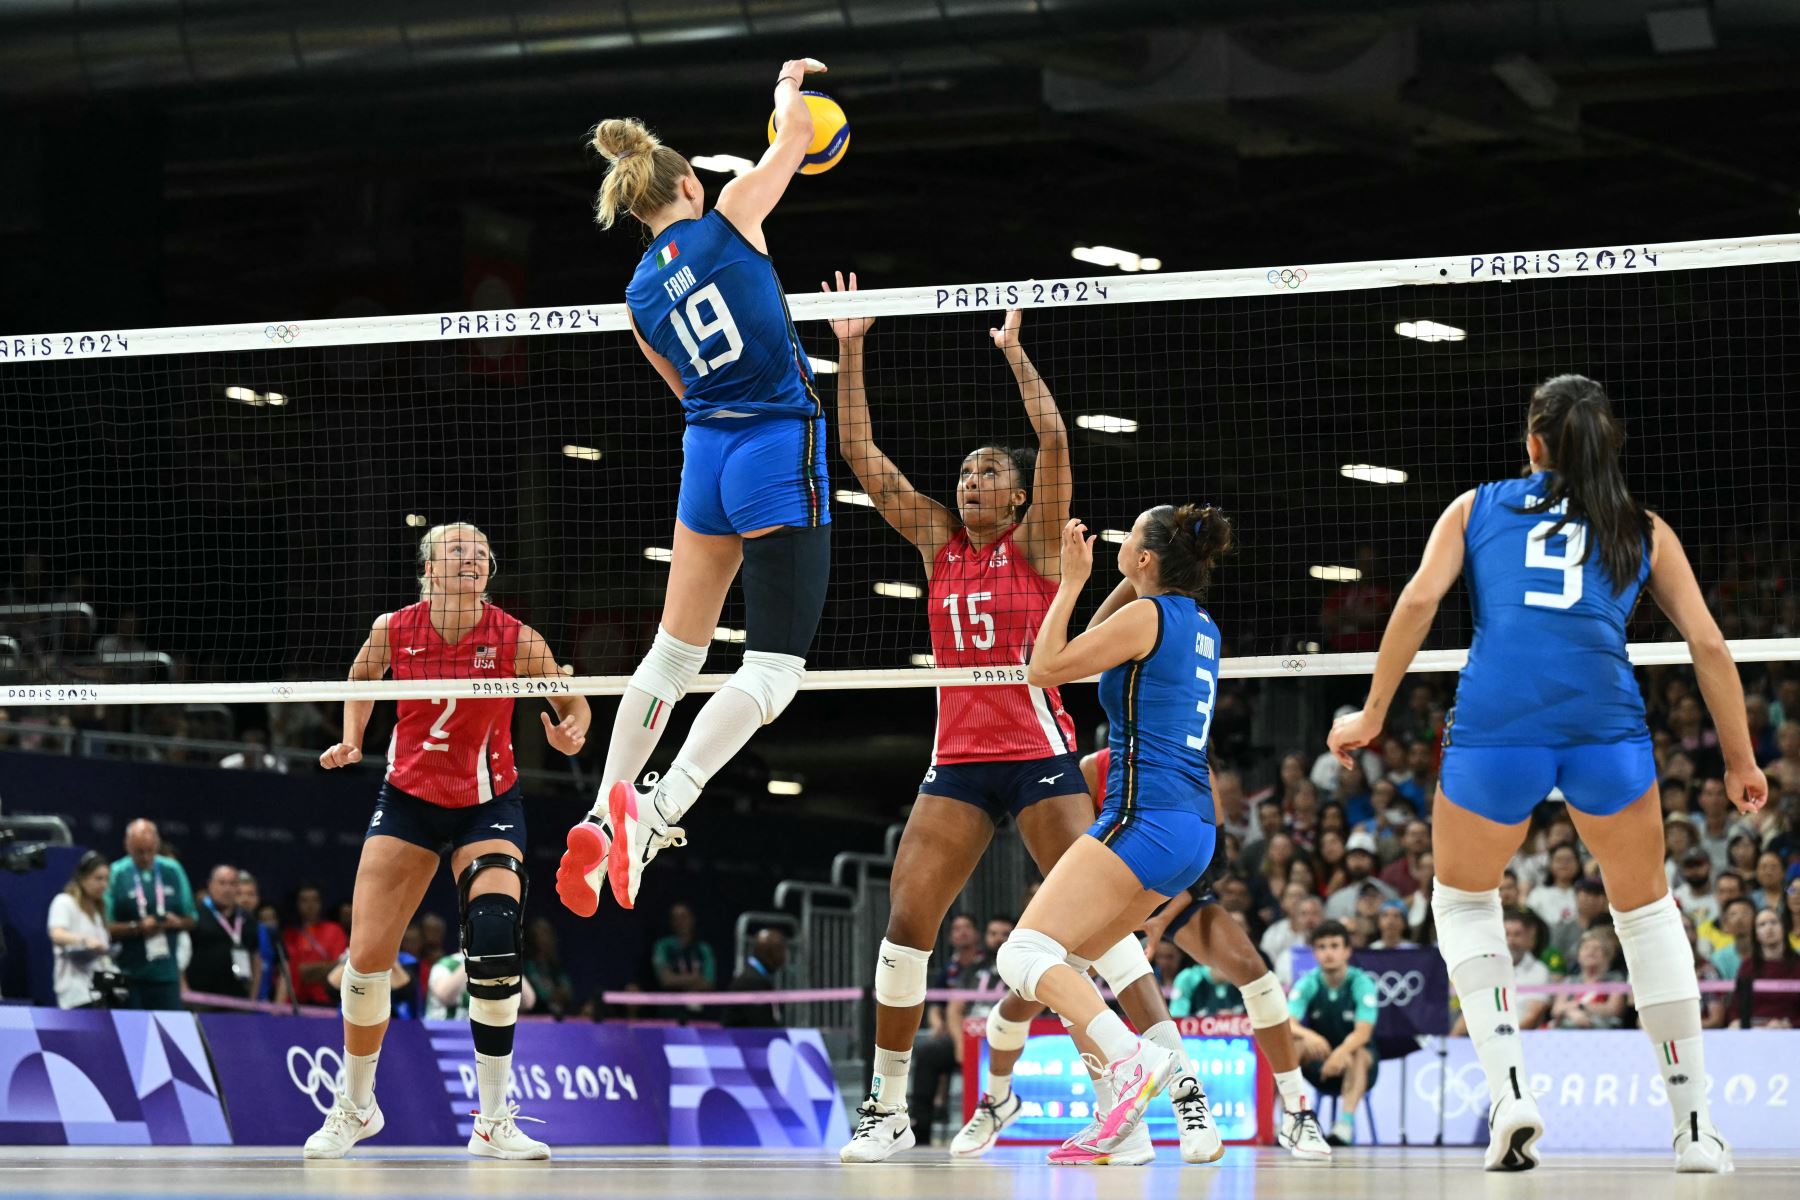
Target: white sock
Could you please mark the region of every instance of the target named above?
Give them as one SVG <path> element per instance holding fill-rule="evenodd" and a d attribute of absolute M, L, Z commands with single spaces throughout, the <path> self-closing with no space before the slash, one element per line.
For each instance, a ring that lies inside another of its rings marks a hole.
<path fill-rule="evenodd" d="M 658 792 L 657 811 L 662 820 L 670 824 L 678 823 L 695 801 L 710 778 L 737 754 L 763 724 L 761 706 L 749 694 L 735 687 L 723 687 L 710 697 L 697 716 L 684 743 Z"/>
<path fill-rule="evenodd" d="M 1650 904 L 1630 911 L 1611 909 L 1616 934 L 1624 953 L 1642 1030 L 1652 1041 L 1670 1102 L 1671 1117 L 1676 1128 L 1711 1128 L 1701 1036 L 1699 993 L 1680 913 L 1672 897 L 1666 894 Z"/>
<path fill-rule="evenodd" d="M 1109 1010 L 1104 1010 L 1089 1022 L 1086 1032 L 1088 1037 L 1101 1051 L 1109 1065 L 1136 1053 L 1139 1043 L 1137 1038 L 1117 1015 Z"/>
<path fill-rule="evenodd" d="M 1484 1068 L 1492 1102 L 1507 1096 L 1529 1096 L 1516 1017 L 1515 975 L 1510 952 L 1505 943 L 1503 922 L 1498 893 L 1494 888 L 1474 893 L 1439 883 L 1433 889 L 1432 908 L 1438 932 L 1439 948 L 1458 996 L 1474 1049 Z"/>
<path fill-rule="evenodd" d="M 600 791 L 591 814 L 606 816 L 612 784 L 622 780 L 635 783 L 667 727 L 676 700 L 665 697 L 679 698 L 704 664 L 708 646 L 683 643 L 659 627 L 650 651 L 639 665 L 618 706 L 604 764 Z M 642 684 L 647 682 L 655 691 L 647 690 Z"/>
<path fill-rule="evenodd" d="M 1012 1093 L 1012 1075 L 990 1074 L 987 1093 L 991 1099 L 998 1103 L 1004 1102 Z"/>
<path fill-rule="evenodd" d="M 1152 1026 L 1143 1033 L 1143 1040 L 1166 1050 L 1174 1055 L 1178 1064 L 1177 1077 L 1195 1074 L 1187 1055 L 1184 1044 L 1173 1020 L 1164 1020 Z"/>
<path fill-rule="evenodd" d="M 346 1049 L 344 1056 L 344 1079 L 345 1093 L 359 1110 L 368 1109 L 373 1102 L 373 1085 L 380 1051 L 364 1056 L 350 1054 Z"/>
<path fill-rule="evenodd" d="M 1306 1093 L 1302 1072 L 1297 1068 L 1292 1070 L 1274 1073 L 1275 1082 L 1285 1111 L 1291 1113 L 1312 1109 L 1313 1105 Z"/>
<path fill-rule="evenodd" d="M 1098 1076 L 1090 1076 L 1094 1087 L 1096 1102 L 1096 1113 L 1108 1113 L 1117 1101 L 1117 1097 L 1109 1079 L 1104 1073 Z"/>
<path fill-rule="evenodd" d="M 476 1052 L 475 1057 L 481 1114 L 490 1115 L 498 1113 L 505 1099 L 510 1077 L 513 1054 L 499 1055 L 486 1055 Z"/>
<path fill-rule="evenodd" d="M 911 1054 L 911 1050 L 895 1051 L 876 1046 L 875 1050 L 870 1094 L 877 1104 L 890 1109 L 905 1108 Z"/>
<path fill-rule="evenodd" d="M 1659 1068 L 1668 1096 L 1671 1115 L 1677 1129 L 1688 1126 L 1695 1115 L 1702 1129 L 1710 1129 L 1712 1125 L 1706 1091 L 1706 1080 L 1699 1003 L 1693 999 L 1650 1006 L 1639 1011 L 1640 1026 L 1653 1042 Z"/>

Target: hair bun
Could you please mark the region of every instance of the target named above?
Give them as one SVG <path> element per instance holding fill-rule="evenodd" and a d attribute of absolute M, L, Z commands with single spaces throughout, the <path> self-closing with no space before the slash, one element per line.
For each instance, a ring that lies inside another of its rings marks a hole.
<path fill-rule="evenodd" d="M 602 121 L 594 129 L 591 142 L 604 157 L 613 162 L 639 154 L 653 152 L 661 143 L 639 120 L 631 118 L 614 118 Z"/>

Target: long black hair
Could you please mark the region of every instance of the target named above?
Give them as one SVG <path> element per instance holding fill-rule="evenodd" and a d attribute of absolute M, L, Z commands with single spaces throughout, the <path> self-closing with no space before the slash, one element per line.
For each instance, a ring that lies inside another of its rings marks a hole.
<path fill-rule="evenodd" d="M 1515 510 L 1534 515 L 1548 512 L 1560 504 L 1567 504 L 1546 537 L 1557 535 L 1571 521 L 1583 522 L 1590 531 L 1579 561 L 1585 564 L 1597 548 L 1616 595 L 1635 580 L 1643 562 L 1652 528 L 1648 512 L 1628 489 L 1619 461 L 1625 432 L 1613 416 L 1608 396 L 1600 384 L 1584 376 L 1568 374 L 1548 378 L 1533 391 L 1528 410 L 1527 432 L 1542 438 L 1550 458 L 1549 490 L 1544 497 Z"/>

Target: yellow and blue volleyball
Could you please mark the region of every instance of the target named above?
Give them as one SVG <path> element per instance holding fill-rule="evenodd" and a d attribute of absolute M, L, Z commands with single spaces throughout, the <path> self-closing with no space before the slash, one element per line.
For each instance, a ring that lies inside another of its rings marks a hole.
<path fill-rule="evenodd" d="M 821 92 L 803 91 L 802 95 L 811 113 L 814 133 L 811 143 L 799 169 L 802 174 L 816 174 L 825 172 L 837 164 L 844 155 L 850 140 L 850 127 L 844 111 L 836 101 Z M 768 140 L 772 145 L 777 135 L 776 115 L 771 113 L 767 129 Z"/>

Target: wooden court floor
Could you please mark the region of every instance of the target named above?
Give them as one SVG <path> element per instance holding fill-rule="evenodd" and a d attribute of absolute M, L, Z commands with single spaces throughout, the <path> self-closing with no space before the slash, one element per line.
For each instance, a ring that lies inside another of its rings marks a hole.
<path fill-rule="evenodd" d="M 976 1162 L 951 1162 L 942 1150 L 915 1150 L 887 1164 L 845 1168 L 832 1155 L 817 1152 L 561 1149 L 549 1163 L 496 1163 L 435 1149 L 369 1151 L 335 1163 L 305 1163 L 294 1153 L 255 1148 L 66 1148 L 0 1147 L 0 1197 L 416 1197 L 422 1200 L 483 1200 L 504 1198 L 606 1200 L 701 1198 L 705 1200 L 809 1200 L 844 1197 L 878 1200 L 978 1200 L 989 1197 L 1023 1197 L 1034 1200 L 1158 1200 L 1169 1197 L 1250 1200 L 1257 1197 L 1404 1200 L 1764 1200 L 1795 1195 L 1800 1156 L 1739 1156 L 1737 1173 L 1724 1177 L 1677 1177 L 1664 1156 L 1549 1156 L 1541 1169 L 1521 1175 L 1485 1175 L 1474 1150 L 1349 1149 L 1331 1166 L 1300 1164 L 1277 1150 L 1230 1150 L 1220 1164 L 1188 1167 L 1171 1148 L 1152 1166 L 1137 1168 L 1050 1168 L 1039 1150 L 1006 1148 Z"/>

